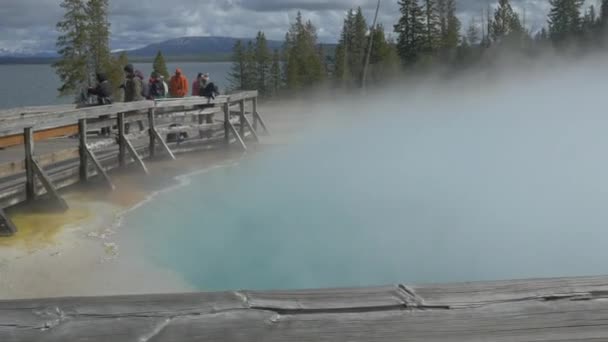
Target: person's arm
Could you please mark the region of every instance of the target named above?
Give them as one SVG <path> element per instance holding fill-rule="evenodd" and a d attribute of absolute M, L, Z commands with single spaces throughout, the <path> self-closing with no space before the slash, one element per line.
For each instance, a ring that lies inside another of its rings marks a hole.
<path fill-rule="evenodd" d="M 184 77 L 183 83 L 184 89 L 184 96 L 188 94 L 189 89 L 188 84 L 188 80 Z"/>

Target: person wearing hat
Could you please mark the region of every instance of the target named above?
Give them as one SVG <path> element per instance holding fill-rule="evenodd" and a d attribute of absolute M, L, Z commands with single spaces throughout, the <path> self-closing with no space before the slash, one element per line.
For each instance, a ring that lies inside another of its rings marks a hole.
<path fill-rule="evenodd" d="M 203 75 L 202 73 L 198 73 L 198 74 L 196 78 L 192 84 L 192 96 L 199 96 L 200 86 L 201 79 Z"/>
<path fill-rule="evenodd" d="M 169 86 L 170 94 L 172 97 L 179 98 L 185 97 L 188 93 L 188 81 L 186 77 L 182 73 L 181 69 L 177 68 L 175 74 L 171 79 Z"/>
<path fill-rule="evenodd" d="M 144 99 L 142 94 L 143 88 L 143 83 L 140 77 L 136 77 L 135 71 L 132 64 L 127 64 L 124 68 L 125 76 L 126 80 L 124 86 L 124 102 L 129 102 L 140 101 Z"/>

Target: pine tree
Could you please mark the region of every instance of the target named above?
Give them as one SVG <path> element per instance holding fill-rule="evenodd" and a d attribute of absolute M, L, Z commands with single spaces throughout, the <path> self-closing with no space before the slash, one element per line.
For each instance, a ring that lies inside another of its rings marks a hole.
<path fill-rule="evenodd" d="M 128 56 L 124 51 L 117 57 L 110 57 L 110 66 L 106 69 L 108 79 L 112 85 L 113 89 L 113 96 L 114 102 L 121 102 L 123 99 L 123 92 L 120 87 L 124 81 L 124 72 L 123 70 L 125 65 L 129 64 Z"/>
<path fill-rule="evenodd" d="M 434 55 L 441 45 L 442 35 L 442 26 L 443 22 L 440 17 L 443 9 L 440 11 L 436 0 L 424 0 L 424 15 L 425 35 L 424 50 L 427 55 Z M 447 29 L 447 18 L 446 16 L 445 24 Z"/>
<path fill-rule="evenodd" d="M 288 89 L 293 90 L 297 90 L 310 87 L 323 80 L 324 76 L 323 64 L 317 50 L 317 40 L 316 29 L 309 20 L 305 25 L 299 11 L 295 22 L 291 25 L 289 30 L 286 35 L 285 44 L 285 66 L 284 64 L 285 83 Z"/>
<path fill-rule="evenodd" d="M 256 60 L 256 56 L 254 44 L 252 41 L 249 41 L 246 49 L 244 55 L 244 63 L 243 82 L 244 90 L 254 90 L 257 88 L 259 79 Z"/>
<path fill-rule="evenodd" d="M 376 28 L 372 28 L 370 37 L 368 39 L 373 35 L 373 43 L 370 55 L 370 69 L 369 73 L 370 77 L 368 79 L 372 81 L 381 81 L 397 74 L 399 63 L 399 58 L 396 52 L 395 46 L 386 40 L 384 28 L 382 25 L 377 25 Z"/>
<path fill-rule="evenodd" d="M 347 12 L 344 22 L 339 42 L 336 48 L 335 56 L 334 75 L 335 79 L 339 81 L 344 86 L 349 86 L 352 81 L 352 76 L 349 64 L 349 52 L 352 48 L 351 46 L 354 17 L 353 9 L 352 9 Z"/>
<path fill-rule="evenodd" d="M 281 59 L 279 51 L 275 49 L 273 55 L 272 60 L 272 64 L 270 70 L 270 90 L 272 96 L 276 96 L 278 93 L 282 85 L 281 63 Z"/>
<path fill-rule="evenodd" d="M 549 26 L 549 34 L 554 43 L 559 45 L 568 39 L 581 32 L 582 27 L 581 16 L 581 8 L 583 4 L 583 0 L 548 0 L 551 7 L 548 20 Z"/>
<path fill-rule="evenodd" d="M 475 45 L 479 43 L 480 39 L 479 29 L 478 29 L 475 16 L 471 20 L 471 21 L 467 30 L 466 39 L 467 37 L 468 44 L 473 45 Z"/>
<path fill-rule="evenodd" d="M 170 80 L 170 75 L 166 65 L 166 62 L 163 55 L 161 51 L 158 51 L 156 56 L 153 62 L 153 71 L 158 73 L 163 76 L 166 80 Z"/>
<path fill-rule="evenodd" d="M 457 48 L 459 44 L 460 38 L 461 23 L 456 15 L 456 11 L 455 0 L 447 0 L 447 29 L 444 37 L 443 38 L 443 48 L 449 51 Z"/>
<path fill-rule="evenodd" d="M 399 0 L 399 3 L 401 16 L 398 22 L 394 27 L 394 31 L 398 34 L 397 47 L 398 53 L 404 66 L 411 66 L 418 62 L 424 45 L 424 21 L 422 9 L 416 0 Z"/>
<path fill-rule="evenodd" d="M 359 6 L 354 16 L 351 40 L 349 48 L 350 52 L 348 56 L 349 66 L 352 76 L 358 86 L 361 82 L 367 48 L 367 40 L 366 36 L 367 30 L 367 24 L 362 12 L 362 10 Z"/>
<path fill-rule="evenodd" d="M 494 19 L 492 25 L 491 33 L 493 41 L 500 42 L 511 35 L 521 33 L 523 29 L 518 16 L 513 10 L 509 0 L 499 0 L 498 6 L 494 13 Z"/>
<path fill-rule="evenodd" d="M 62 83 L 58 93 L 63 96 L 77 93 L 90 82 L 90 77 L 87 63 L 88 49 L 88 38 L 86 29 L 88 21 L 86 11 L 86 7 L 83 0 L 63 0 L 61 6 L 65 11 L 64 17 L 57 25 L 57 30 L 61 33 L 56 43 L 61 59 L 55 63 L 53 65 Z"/>
<path fill-rule="evenodd" d="M 256 88 L 263 97 L 269 95 L 269 76 L 271 65 L 271 59 L 272 57 L 264 33 L 260 31 L 257 35 L 256 39 L 255 48 L 254 47 L 257 73 Z"/>
<path fill-rule="evenodd" d="M 88 0 L 85 12 L 88 18 L 87 28 L 88 34 L 88 45 L 89 71 L 92 75 L 97 72 L 103 72 L 112 67 L 109 43 L 110 29 L 110 24 L 108 20 L 108 0 Z"/>
<path fill-rule="evenodd" d="M 229 73 L 228 79 L 230 83 L 230 88 L 233 90 L 241 90 L 245 89 L 245 50 L 243 44 L 241 40 L 237 40 L 233 48 L 233 54 L 232 58 L 233 64 Z"/>

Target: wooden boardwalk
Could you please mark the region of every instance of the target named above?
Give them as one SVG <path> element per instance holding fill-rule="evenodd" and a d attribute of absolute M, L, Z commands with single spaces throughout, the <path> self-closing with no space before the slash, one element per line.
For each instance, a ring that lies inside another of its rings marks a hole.
<path fill-rule="evenodd" d="M 257 108 L 257 91 L 247 91 L 210 99 L 199 97 L 145 101 L 79 108 L 72 105 L 19 108 L 0 111 L 0 235 L 12 235 L 17 229 L 1 209 L 26 202 L 48 200 L 51 208 L 63 210 L 68 209 L 58 190 L 96 178 L 106 184 L 110 190 L 114 188 L 107 171 L 133 164 L 144 173 L 149 172 L 144 161 L 149 158 L 166 157 L 175 159 L 175 154 L 235 144 L 245 151 L 249 142 L 259 143 L 259 134 L 268 134 L 268 130 Z M 110 136 L 100 137 L 89 134 L 105 127 L 116 127 Z"/>
<path fill-rule="evenodd" d="M 572 278 L 417 286 L 398 285 L 374 288 L 260 292 L 250 291 L 87 298 L 68 298 L 25 300 L 0 302 L 0 342 L 35 341 L 63 342 L 68 341 L 155 341 L 224 341 L 228 342 L 273 341 L 357 342 L 416 341 L 468 342 L 473 341 L 509 342 L 538 341 L 608 341 L 608 277 Z"/>

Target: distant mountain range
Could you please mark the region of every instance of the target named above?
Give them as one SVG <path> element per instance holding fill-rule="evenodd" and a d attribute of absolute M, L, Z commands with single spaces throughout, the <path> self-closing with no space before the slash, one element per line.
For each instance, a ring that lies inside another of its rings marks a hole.
<path fill-rule="evenodd" d="M 149 60 L 155 57 L 158 51 L 162 52 L 164 56 L 170 59 L 177 60 L 224 61 L 229 60 L 235 43 L 240 39 L 245 45 L 255 40 L 248 38 L 243 39 L 228 37 L 182 37 L 151 44 L 141 48 L 124 51 L 134 60 Z M 35 53 L 37 52 L 11 51 L 4 49 L 0 49 L 0 63 L 41 63 L 50 62 L 59 56 L 55 53 L 49 52 Z M 282 48 L 283 41 L 268 40 L 268 47 L 273 50 Z"/>

